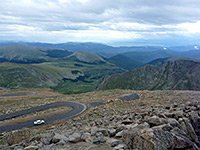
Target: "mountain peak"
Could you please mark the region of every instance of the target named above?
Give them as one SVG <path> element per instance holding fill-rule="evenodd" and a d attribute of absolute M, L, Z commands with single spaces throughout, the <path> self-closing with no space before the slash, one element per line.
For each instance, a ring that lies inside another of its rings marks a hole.
<path fill-rule="evenodd" d="M 113 89 L 118 88 L 123 89 L 144 90 L 200 90 L 200 76 L 199 78 L 200 70 L 200 63 L 189 60 L 177 60 L 179 61 L 169 62 L 161 66 L 157 66 L 147 65 L 143 67 L 130 71 L 118 75 L 114 75 L 108 76 L 101 80 L 98 85 L 98 89 Z"/>

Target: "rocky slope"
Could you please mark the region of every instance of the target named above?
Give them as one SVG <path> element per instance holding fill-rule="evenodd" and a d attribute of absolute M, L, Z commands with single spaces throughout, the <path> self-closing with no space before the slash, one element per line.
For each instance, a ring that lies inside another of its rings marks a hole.
<path fill-rule="evenodd" d="M 200 90 L 200 79 L 199 75 L 200 71 L 200 63 L 198 62 L 191 61 L 187 60 L 181 60 L 177 61 L 165 64 L 162 66 L 155 66 L 147 65 L 143 67 L 130 71 L 120 74 L 113 75 L 105 77 L 106 78 L 101 79 L 97 87 L 97 89 L 112 89 L 116 88 L 123 89 L 146 90 L 155 90 L 157 89 L 162 90 L 166 89 L 177 90 Z"/>
<path fill-rule="evenodd" d="M 0 147 L 0 149 L 23 149 L 27 150 L 34 149 L 34 150 L 39 149 L 44 150 L 49 149 L 53 149 L 57 150 L 62 149 L 71 150 L 78 149 L 83 150 L 88 149 L 103 150 L 126 150 L 130 149 L 135 150 L 198 150 L 200 147 L 200 133 L 199 126 L 200 114 L 199 116 L 200 108 L 200 103 L 198 99 L 200 92 L 180 91 L 157 91 L 153 92 L 145 91 L 138 91 L 139 99 L 127 101 L 121 100 L 123 96 L 116 99 L 115 98 L 107 100 L 104 105 L 90 109 L 85 115 L 68 121 L 66 123 L 48 128 L 39 133 L 38 129 L 30 130 L 32 129 L 26 129 L 0 134 L 1 143 L 4 139 L 5 144 Z M 113 94 L 119 93 L 122 91 L 113 91 Z M 127 111 L 123 111 L 124 107 Z M 104 95 L 109 93 L 104 93 Z"/>
<path fill-rule="evenodd" d="M 19 88 L 17 89 L 24 88 L 42 88 L 52 86 L 58 85 L 59 80 L 58 76 L 57 78 L 52 74 L 44 70 L 39 69 L 36 67 L 30 64 L 29 65 L 25 64 L 17 64 L 9 63 L 5 62 L 0 64 L 0 86 L 7 88 Z"/>

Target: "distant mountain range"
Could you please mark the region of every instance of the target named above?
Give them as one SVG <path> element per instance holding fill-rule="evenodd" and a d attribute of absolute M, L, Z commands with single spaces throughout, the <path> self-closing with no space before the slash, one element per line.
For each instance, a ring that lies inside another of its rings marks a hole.
<path fill-rule="evenodd" d="M 111 57 L 111 58 L 107 59 L 111 62 L 125 69 L 130 70 L 140 67 L 146 64 L 152 64 L 154 63 L 157 61 L 162 64 L 166 63 L 168 58 L 174 57 L 174 60 L 176 56 L 177 58 L 175 59 L 182 59 L 193 60 L 199 58 L 200 58 L 200 51 L 196 50 L 185 51 L 181 52 L 180 51 L 162 50 L 158 50 L 154 51 L 134 51 L 122 53 Z M 159 61 L 163 61 L 162 63 Z M 155 62 L 151 62 L 154 61 L 156 61 Z"/>
<path fill-rule="evenodd" d="M 22 44 L 31 46 L 42 47 L 49 47 L 53 48 L 62 49 L 68 50 L 74 52 L 81 51 L 85 51 L 98 54 L 104 57 L 108 58 L 118 54 L 124 53 L 126 52 L 137 51 L 141 52 L 142 51 L 148 52 L 146 51 L 163 51 L 167 50 L 172 51 L 182 51 L 199 50 L 199 48 L 200 46 L 196 45 L 182 46 L 172 47 L 154 46 L 123 46 L 115 47 L 99 43 L 88 42 L 86 43 L 74 42 L 62 43 L 54 44 L 48 43 L 30 42 L 0 42 L 0 46 L 5 45 L 18 44 Z"/>
<path fill-rule="evenodd" d="M 196 62 L 188 60 L 177 60 L 179 61 L 169 62 L 161 66 L 158 66 L 146 65 L 140 68 L 120 74 L 113 75 L 107 76 L 101 79 L 98 84 L 97 88 L 98 90 L 111 89 L 116 89 L 114 88 L 123 89 L 144 90 L 196 90 L 200 90 L 200 62 Z"/>
<path fill-rule="evenodd" d="M 0 63 L 2 62 L 9 61 L 7 62 L 23 63 L 27 64 L 30 63 L 40 63 L 50 61 L 51 58 L 59 58 L 68 56 L 69 55 L 73 53 L 68 51 L 68 50 L 52 48 L 46 48 L 36 47 L 19 44 L 12 44 L 10 45 L 0 46 Z"/>
<path fill-rule="evenodd" d="M 197 50 L 183 51 L 164 50 L 162 47 L 119 47 L 117 48 L 96 43 L 70 43 L 60 44 L 60 48 L 50 47 L 53 45 L 57 47 L 57 44 L 29 43 L 18 44 L 14 43 L 1 43 L 0 50 L 0 87 L 13 88 L 39 88 L 48 87 L 60 92 L 69 94 L 74 93 L 78 93 L 91 91 L 95 89 L 99 79 L 104 78 L 98 85 L 98 89 L 116 88 L 151 89 L 188 89 L 197 90 L 198 86 L 194 82 L 192 77 L 194 77 L 195 82 L 199 81 L 193 76 L 188 76 L 189 73 L 184 71 L 194 71 L 189 68 L 187 68 L 189 63 L 196 66 L 200 60 L 200 51 L 196 49 Z M 90 52 L 99 49 L 98 53 L 105 53 L 107 47 L 110 51 L 106 54 L 116 53 L 110 50 L 112 49 L 117 50 L 117 54 L 109 58 L 102 57 L 96 53 L 92 53 L 85 50 L 88 48 Z M 77 51 L 73 52 L 64 48 L 61 48 L 63 45 L 75 48 L 79 47 L 82 51 Z M 178 66 L 183 65 L 182 70 L 178 67 L 179 70 L 173 70 L 173 66 Z M 176 87 L 174 82 L 177 80 L 178 84 Z M 103 77 L 107 75 L 113 75 L 108 77 Z M 128 51 L 132 49 L 136 51 Z M 133 80 L 135 84 L 131 84 Z M 181 72 L 182 76 L 178 73 Z M 40 46 L 42 47 L 37 47 L 36 45 Z M 173 64 L 174 63 L 177 65 L 170 65 Z M 106 48 L 102 50 L 101 48 Z M 195 76 L 198 71 L 196 71 Z"/>
<path fill-rule="evenodd" d="M 173 62 L 179 60 L 189 60 L 197 62 L 200 62 L 200 58 L 196 58 L 186 57 L 170 57 L 168 58 L 162 58 L 156 59 L 146 64 L 148 64 L 158 66 L 160 66 L 164 64 L 169 62 Z"/>
<path fill-rule="evenodd" d="M 136 51 L 130 52 L 122 53 L 122 55 L 126 56 L 136 61 L 138 61 L 142 63 L 147 63 L 153 60 L 160 58 L 176 57 L 187 57 L 196 58 L 200 58 L 200 51 L 198 50 L 192 50 L 181 52 L 169 50 L 158 50 L 156 51 L 151 51 L 143 52 L 139 51 L 135 52 Z"/>

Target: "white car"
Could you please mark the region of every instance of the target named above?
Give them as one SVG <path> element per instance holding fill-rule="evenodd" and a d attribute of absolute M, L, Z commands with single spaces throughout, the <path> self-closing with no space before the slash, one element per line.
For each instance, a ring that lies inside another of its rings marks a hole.
<path fill-rule="evenodd" d="M 43 120 L 35 120 L 34 123 L 34 125 L 40 125 L 45 123 L 45 121 Z"/>

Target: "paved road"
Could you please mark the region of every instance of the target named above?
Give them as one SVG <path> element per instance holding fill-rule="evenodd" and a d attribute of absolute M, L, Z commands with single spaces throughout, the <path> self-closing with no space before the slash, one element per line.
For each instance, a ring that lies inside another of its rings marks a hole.
<path fill-rule="evenodd" d="M 73 108 L 72 110 L 66 113 L 58 114 L 44 118 L 38 118 L 36 119 L 23 122 L 16 123 L 12 124 L 9 124 L 4 126 L 0 126 L 0 133 L 20 129 L 24 127 L 28 127 L 29 128 L 34 126 L 33 121 L 39 119 L 44 119 L 46 124 L 52 123 L 52 122 L 64 119 L 68 119 L 79 115 L 85 111 L 87 107 L 85 106 L 87 105 L 77 102 L 61 102 L 59 103 L 54 103 L 41 106 L 36 107 L 22 111 L 17 112 L 9 114 L 3 115 L 0 116 L 0 121 L 4 120 L 9 119 L 27 114 L 28 114 L 40 111 L 47 109 L 63 106 L 68 106 Z"/>

